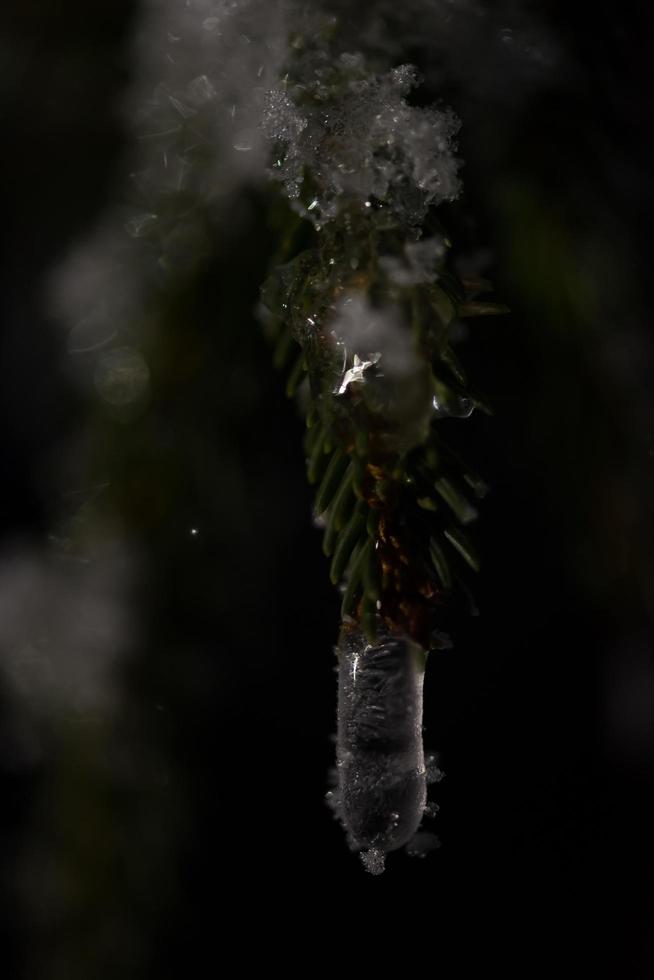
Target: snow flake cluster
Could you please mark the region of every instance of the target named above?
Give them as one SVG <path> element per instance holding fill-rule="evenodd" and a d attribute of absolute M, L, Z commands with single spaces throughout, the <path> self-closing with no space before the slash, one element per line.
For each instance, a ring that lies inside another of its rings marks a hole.
<path fill-rule="evenodd" d="M 380 75 L 368 72 L 362 55 L 345 53 L 330 64 L 324 51 L 321 57 L 314 57 L 306 74 L 286 91 L 275 89 L 269 93 L 263 119 L 264 132 L 276 142 L 277 149 L 271 173 L 281 181 L 290 200 L 318 225 L 336 217 L 343 205 L 353 202 L 372 207 L 373 201 L 389 206 L 396 216 L 410 225 L 420 223 L 430 205 L 455 198 L 460 189 L 454 139 L 460 123 L 450 110 L 416 108 L 408 104 L 406 95 L 418 82 L 417 72 L 407 64 Z"/>

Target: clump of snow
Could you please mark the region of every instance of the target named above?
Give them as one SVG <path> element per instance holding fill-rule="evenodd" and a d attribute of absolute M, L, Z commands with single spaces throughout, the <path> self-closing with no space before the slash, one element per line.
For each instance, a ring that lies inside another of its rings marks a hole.
<path fill-rule="evenodd" d="M 345 53 L 331 62 L 326 56 L 307 58 L 298 69 L 299 80 L 283 93 L 275 89 L 269 95 L 264 114 L 264 132 L 277 143 L 271 174 L 281 182 L 297 209 L 319 225 L 336 217 L 344 205 L 355 203 L 362 206 L 383 203 L 402 221 L 410 225 L 420 223 L 431 205 L 454 199 L 460 191 L 455 139 L 460 123 L 451 110 L 410 106 L 405 96 L 419 82 L 416 70 L 405 64 L 385 73 L 369 72 L 362 55 Z M 302 196 L 303 184 L 308 174 L 311 180 L 311 191 Z"/>

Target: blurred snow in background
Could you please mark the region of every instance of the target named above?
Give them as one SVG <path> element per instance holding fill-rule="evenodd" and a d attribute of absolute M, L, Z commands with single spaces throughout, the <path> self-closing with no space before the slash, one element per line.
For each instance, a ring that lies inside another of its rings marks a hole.
<path fill-rule="evenodd" d="M 4 674 L 17 698 L 38 716 L 56 715 L 74 717 L 104 716 L 115 710 L 121 699 L 117 663 L 138 639 L 138 621 L 128 603 L 133 566 L 124 547 L 113 545 L 107 553 L 96 555 L 93 562 L 52 552 L 43 554 L 30 550 L 5 551 L 0 566 L 0 644 Z"/>

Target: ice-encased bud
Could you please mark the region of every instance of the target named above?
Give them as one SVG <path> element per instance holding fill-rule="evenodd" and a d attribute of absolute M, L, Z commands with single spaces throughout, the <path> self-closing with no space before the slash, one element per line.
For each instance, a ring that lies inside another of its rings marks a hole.
<path fill-rule="evenodd" d="M 382 872 L 384 854 L 406 844 L 415 834 L 422 819 L 426 801 L 426 778 L 422 731 L 424 661 L 422 652 L 408 640 L 380 630 L 378 642 L 371 645 L 358 628 L 345 626 L 341 634 L 338 652 L 339 658 L 337 755 L 339 815 L 351 847 L 362 852 L 364 866 L 374 873 Z"/>

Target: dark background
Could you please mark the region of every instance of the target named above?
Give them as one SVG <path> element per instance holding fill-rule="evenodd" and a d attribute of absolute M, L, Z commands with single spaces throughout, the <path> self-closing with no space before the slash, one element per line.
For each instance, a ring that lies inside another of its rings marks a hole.
<path fill-rule="evenodd" d="M 194 279 L 180 286 L 163 317 L 149 408 L 130 424 L 98 420 L 99 467 L 110 482 L 106 503 L 143 559 L 131 601 L 140 626 L 119 669 L 124 702 L 110 721 L 28 717 L 37 752 L 21 750 L 21 705 L 0 681 L 2 829 L 7 976 L 62 978 L 185 976 L 208 956 L 211 970 L 224 969 L 227 951 L 285 966 L 350 968 L 343 944 L 351 941 L 365 966 L 393 952 L 410 964 L 424 953 L 436 969 L 453 953 L 461 969 L 480 953 L 495 965 L 516 958 L 527 976 L 544 960 L 631 979 L 650 977 L 654 957 L 651 917 L 654 720 L 652 497 L 654 489 L 654 348 L 647 297 L 652 193 L 646 150 L 648 27 L 635 4 L 579 6 L 549 3 L 539 11 L 564 55 L 557 69 L 523 92 L 458 80 L 443 95 L 462 117 L 465 196 L 443 216 L 465 261 L 480 255 L 512 315 L 475 324 L 460 355 L 495 408 L 495 416 L 464 422 L 455 434 L 492 487 L 475 534 L 485 562 L 475 592 L 481 615 L 448 622 L 455 648 L 430 657 L 426 679 L 425 746 L 439 750 L 446 778 L 432 793 L 442 809 L 433 824 L 443 847 L 423 861 L 392 855 L 382 878 L 366 876 L 323 801 L 334 753 L 337 609 L 311 513 L 301 446 L 302 428 L 252 313 L 273 245 L 262 196 L 250 192 L 237 202 L 236 239 L 217 235 L 213 254 Z M 88 6 L 72 2 L 12 5 L 3 15 L 1 106 L 3 123 L 2 404 L 3 550 L 45 547 L 62 504 L 49 472 L 88 409 L 54 368 L 59 342 L 43 306 L 42 277 L 102 211 L 117 173 L 123 143 L 115 99 L 131 76 L 126 46 L 134 10 L 125 2 Z"/>

